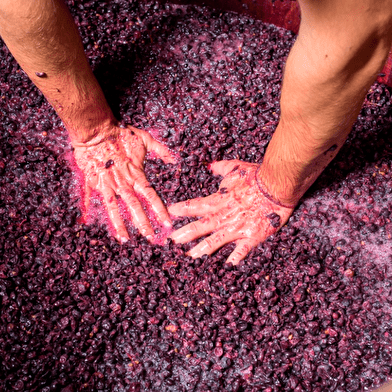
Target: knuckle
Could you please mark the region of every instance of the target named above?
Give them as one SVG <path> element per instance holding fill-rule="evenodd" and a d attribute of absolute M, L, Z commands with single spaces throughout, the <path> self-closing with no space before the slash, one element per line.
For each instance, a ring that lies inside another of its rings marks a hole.
<path fill-rule="evenodd" d="M 117 193 L 120 194 L 129 194 L 130 192 L 129 188 L 123 184 L 122 184 L 117 187 Z"/>
<path fill-rule="evenodd" d="M 239 253 L 244 254 L 248 254 L 251 249 L 252 248 L 250 244 L 248 243 L 244 243 L 246 244 L 242 244 L 239 249 Z"/>
<path fill-rule="evenodd" d="M 214 244 L 218 244 L 222 242 L 224 240 L 225 236 L 225 234 L 223 232 L 219 232 L 215 234 L 213 240 Z"/>
<path fill-rule="evenodd" d="M 144 215 L 141 220 L 139 222 L 139 226 L 140 228 L 145 230 L 146 229 L 150 229 L 150 227 L 149 223 Z"/>
<path fill-rule="evenodd" d="M 156 193 L 152 188 L 148 186 L 149 187 L 145 187 L 146 191 L 145 189 L 145 196 L 147 199 L 151 199 L 154 200 L 159 199 L 159 198 Z"/>
<path fill-rule="evenodd" d="M 115 209 L 116 203 L 115 196 L 113 195 L 109 195 L 111 196 L 107 196 L 106 200 L 106 204 L 107 204 L 109 209 L 111 210 Z"/>
<path fill-rule="evenodd" d="M 191 231 L 198 232 L 199 230 L 199 226 L 197 222 L 195 221 L 196 222 L 191 222 L 189 225 L 190 232 Z"/>
<path fill-rule="evenodd" d="M 208 237 L 203 241 L 205 241 L 205 245 L 207 245 L 203 248 L 208 249 L 212 249 L 214 247 L 215 243 L 215 239 L 210 237 L 212 236 Z"/>
<path fill-rule="evenodd" d="M 198 222 L 200 223 L 198 224 L 209 224 L 211 220 L 212 219 L 208 216 L 206 216 L 202 217 L 201 220 L 200 218 Z M 195 223 L 197 222 L 192 222 Z"/>
<path fill-rule="evenodd" d="M 134 210 L 140 208 L 140 204 L 137 198 L 133 195 L 129 195 L 129 197 L 127 199 L 127 203 L 130 208 Z"/>
<path fill-rule="evenodd" d="M 128 185 L 133 187 L 135 185 L 135 181 L 134 177 L 130 174 L 129 170 L 128 170 L 124 170 L 124 175 L 125 181 L 126 181 Z M 129 165 L 128 164 L 128 169 L 129 169 Z"/>

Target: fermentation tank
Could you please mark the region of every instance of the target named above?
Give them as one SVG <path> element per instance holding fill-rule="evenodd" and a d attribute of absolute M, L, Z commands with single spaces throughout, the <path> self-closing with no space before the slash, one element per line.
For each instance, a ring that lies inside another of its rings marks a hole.
<path fill-rule="evenodd" d="M 67 131 L 54 110 L 20 68 L 0 38 L 0 391 L 58 392 L 172 392 L 176 391 L 213 392 L 356 392 L 384 382 L 392 373 L 392 106 L 391 102 L 392 54 L 371 89 L 346 144 L 295 209 L 287 225 L 252 250 L 245 262 L 235 267 L 225 263 L 235 244 L 229 243 L 213 254 L 194 259 L 187 255 L 190 246 L 164 242 L 169 230 L 162 228 L 145 199 L 141 199 L 155 229 L 156 243 L 151 243 L 138 234 L 121 196 L 117 200 L 131 239 L 120 245 L 113 236 L 104 204 L 98 193 L 92 193 L 89 213 L 82 219 L 83 175 L 77 168 Z M 279 98 L 284 62 L 300 25 L 300 12 L 297 0 L 160 0 L 65 0 L 80 32 L 87 58 L 118 120 L 146 130 L 175 153 L 176 164 L 164 164 L 155 151 L 146 157 L 144 170 L 148 182 L 166 205 L 215 194 L 231 209 L 230 195 L 238 195 L 211 172 L 211 162 L 236 159 L 247 164 L 260 164 L 269 141 L 279 121 Z M 173 217 L 175 230 L 190 222 L 192 217 Z M 229 173 L 242 178 L 248 173 L 237 166 Z M 391 384 L 386 384 L 376 392 L 392 392 Z M 272 226 L 277 217 L 265 214 Z M 114 161 L 110 157 L 105 166 L 109 171 Z M 254 175 L 248 182 L 257 187 Z"/>

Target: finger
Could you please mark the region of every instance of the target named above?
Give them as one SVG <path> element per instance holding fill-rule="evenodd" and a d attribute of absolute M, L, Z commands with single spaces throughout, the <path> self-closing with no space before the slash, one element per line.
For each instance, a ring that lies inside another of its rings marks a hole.
<path fill-rule="evenodd" d="M 216 222 L 210 219 L 200 219 L 202 220 L 195 221 L 188 224 L 173 232 L 169 237 L 176 243 L 185 243 L 193 240 L 210 233 L 216 228 Z"/>
<path fill-rule="evenodd" d="M 231 264 L 236 265 L 242 260 L 243 260 L 253 247 L 257 245 L 257 242 L 253 241 L 249 239 L 243 239 L 236 242 L 236 247 L 232 253 L 231 253 L 226 262 L 227 263 L 233 263 Z"/>
<path fill-rule="evenodd" d="M 216 251 L 224 245 L 236 239 L 237 233 L 232 232 L 228 232 L 224 230 L 221 230 L 213 234 L 202 241 L 188 252 L 188 255 L 194 258 L 200 257 L 206 254 L 210 255 Z"/>
<path fill-rule="evenodd" d="M 169 148 L 162 144 L 158 142 L 151 137 L 150 143 L 147 147 L 148 150 L 156 153 L 158 157 L 159 157 L 166 163 L 172 163 L 172 164 L 176 163 L 176 161 L 174 157 L 170 151 Z"/>
<path fill-rule="evenodd" d="M 134 185 L 134 191 L 143 196 L 150 204 L 159 221 L 167 227 L 172 227 L 172 223 L 168 212 L 165 206 L 160 198 L 155 191 L 151 186 L 145 177 L 137 180 Z"/>
<path fill-rule="evenodd" d="M 143 138 L 145 142 L 146 147 L 148 151 L 152 151 L 160 158 L 166 163 L 175 163 L 176 161 L 174 157 L 170 151 L 169 148 L 155 140 L 149 133 L 145 132 L 145 134 L 143 134 Z"/>
<path fill-rule="evenodd" d="M 115 230 L 117 239 L 122 242 L 126 242 L 129 238 L 129 236 L 122 219 L 120 215 L 114 190 L 108 186 L 100 189 L 104 199 L 108 212 L 110 220 L 112 223 Z"/>
<path fill-rule="evenodd" d="M 206 197 L 202 197 L 184 201 L 172 205 L 168 207 L 169 213 L 176 216 L 201 216 L 206 214 L 215 213 L 222 208 L 222 202 L 225 197 L 225 195 L 218 192 L 213 194 Z"/>
<path fill-rule="evenodd" d="M 233 170 L 241 165 L 245 165 L 243 164 L 245 163 L 239 160 L 223 160 L 221 161 L 217 161 L 213 162 L 210 166 L 210 170 L 212 171 L 214 175 L 220 175 L 224 177 Z"/>
<path fill-rule="evenodd" d="M 122 184 L 118 187 L 117 192 L 122 198 L 126 205 L 128 210 L 132 217 L 132 221 L 135 226 L 143 236 L 145 236 L 149 239 L 153 238 L 154 232 L 148 218 L 133 190 L 131 190 L 126 184 Z"/>

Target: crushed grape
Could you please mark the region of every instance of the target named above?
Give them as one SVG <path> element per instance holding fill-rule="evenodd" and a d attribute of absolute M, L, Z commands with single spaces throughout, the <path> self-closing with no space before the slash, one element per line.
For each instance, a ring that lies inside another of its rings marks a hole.
<path fill-rule="evenodd" d="M 234 244 L 227 245 L 211 257 L 204 256 L 194 260 L 184 255 L 191 245 L 152 245 L 128 224 L 131 240 L 121 245 L 109 234 L 104 220 L 81 224 L 81 182 L 73 169 L 71 147 L 65 129 L 56 114 L 1 44 L 0 49 L 0 348 L 0 390 L 48 391 L 227 391 L 357 392 L 380 385 L 391 376 L 392 334 L 392 250 L 392 148 L 390 90 L 383 85 L 373 84 L 352 133 L 332 164 L 323 172 L 287 223 L 278 233 L 257 247 L 236 267 L 224 263 Z M 295 38 L 291 32 L 235 14 L 197 7 L 121 0 L 111 2 L 68 0 L 89 60 L 115 114 L 125 122 L 146 129 L 172 149 L 179 157 L 178 165 L 165 165 L 157 159 L 146 160 L 146 177 L 166 204 L 216 193 L 221 179 L 213 176 L 208 168 L 213 160 L 234 159 L 260 163 L 279 119 L 279 96 L 284 61 Z M 104 216 L 100 197 L 94 197 L 91 205 Z M 184 217 L 173 222 L 177 228 L 191 220 Z M 271 223 L 278 224 L 278 217 L 272 216 Z"/>

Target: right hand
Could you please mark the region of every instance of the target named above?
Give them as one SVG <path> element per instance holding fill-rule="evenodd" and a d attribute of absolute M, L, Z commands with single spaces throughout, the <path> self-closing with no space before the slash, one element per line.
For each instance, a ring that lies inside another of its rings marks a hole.
<path fill-rule="evenodd" d="M 218 191 L 210 196 L 185 201 L 169 206 L 168 210 L 172 214 L 178 216 L 196 216 L 201 218 L 182 227 L 171 234 L 170 238 L 176 243 L 185 243 L 206 235 L 211 234 L 188 252 L 189 257 L 198 258 L 205 254 L 210 255 L 226 244 L 234 241 L 236 246 L 226 262 L 236 265 L 256 246 L 278 231 L 287 221 L 294 210 L 294 206 L 285 206 L 268 198 L 267 193 L 262 191 L 260 187 L 260 180 L 257 180 L 259 165 L 235 160 L 214 162 L 210 167 L 213 173 L 224 177 Z"/>

